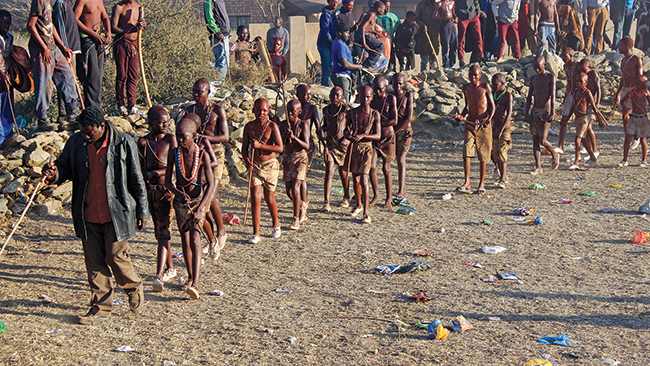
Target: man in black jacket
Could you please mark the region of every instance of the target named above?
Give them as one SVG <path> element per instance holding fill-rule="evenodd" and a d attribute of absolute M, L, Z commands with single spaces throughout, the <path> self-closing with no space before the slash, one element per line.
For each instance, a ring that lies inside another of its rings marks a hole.
<path fill-rule="evenodd" d="M 456 0 L 455 5 L 455 12 L 458 18 L 458 56 L 461 67 L 465 65 L 465 38 L 467 30 L 470 29 L 474 37 L 476 57 L 480 62 L 484 58 L 483 51 L 483 38 L 481 32 L 481 25 L 479 15 L 481 11 L 479 0 Z"/>
<path fill-rule="evenodd" d="M 219 77 L 224 80 L 229 70 L 230 32 L 230 24 L 224 1 L 222 0 L 203 0 L 205 21 L 209 34 L 210 43 L 215 59 L 215 68 L 217 68 Z"/>
<path fill-rule="evenodd" d="M 48 183 L 56 184 L 69 180 L 73 181 L 72 200 L 72 214 L 76 236 L 82 240 L 88 278 L 91 289 L 91 309 L 86 315 L 77 317 L 80 324 L 93 325 L 110 319 L 113 297 L 112 274 L 120 287 L 128 294 L 130 309 L 135 312 L 141 309 L 144 299 L 142 280 L 135 271 L 129 257 L 127 239 L 135 234 L 137 218 L 137 229 L 143 229 L 149 216 L 146 187 L 142 177 L 137 148 L 133 139 L 121 132 L 104 120 L 102 111 L 97 107 L 91 106 L 82 112 L 78 119 L 80 131 L 70 138 L 55 163 L 46 164 L 43 171 Z"/>

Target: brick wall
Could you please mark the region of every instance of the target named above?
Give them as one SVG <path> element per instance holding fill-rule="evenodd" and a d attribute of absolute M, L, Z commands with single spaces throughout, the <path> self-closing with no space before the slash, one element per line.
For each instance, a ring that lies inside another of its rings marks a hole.
<path fill-rule="evenodd" d="M 226 9 L 228 13 L 229 17 L 249 17 L 249 23 L 264 23 L 265 20 L 259 8 L 253 0 L 225 0 Z M 269 10 L 265 9 L 269 18 L 270 16 Z"/>

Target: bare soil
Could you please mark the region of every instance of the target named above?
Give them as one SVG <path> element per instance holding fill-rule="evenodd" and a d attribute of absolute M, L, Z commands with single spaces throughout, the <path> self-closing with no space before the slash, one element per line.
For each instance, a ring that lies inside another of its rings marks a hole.
<path fill-rule="evenodd" d="M 322 202 L 323 170 L 311 169 L 308 179 L 311 194 L 310 219 L 296 232 L 284 231 L 280 239 L 270 239 L 270 216 L 263 209 L 263 242 L 254 246 L 246 243 L 251 227 L 229 226 L 229 242 L 216 264 L 206 258 L 201 280 L 201 299 L 189 300 L 174 280 L 163 293 L 151 292 L 157 246 L 150 226 L 130 240 L 132 260 L 145 282 L 147 306 L 141 314 L 131 314 L 126 305 L 115 306 L 112 320 L 93 327 L 76 325 L 76 316 L 86 313 L 89 293 L 80 241 L 74 235 L 70 212 L 44 217 L 30 214 L 0 261 L 0 319 L 7 327 L 0 339 L 0 365 L 121 365 L 224 364 L 295 365 L 312 364 L 377 365 L 435 364 L 446 365 L 520 365 L 545 353 L 558 365 L 597 365 L 603 357 L 620 360 L 622 365 L 646 365 L 650 363 L 650 244 L 635 245 L 630 240 L 637 230 L 649 231 L 650 223 L 635 212 L 650 193 L 650 169 L 639 168 L 640 149 L 632 151 L 628 168 L 615 167 L 622 157 L 622 128 L 620 119 L 598 134 L 601 163 L 589 171 L 569 172 L 566 154 L 558 171 L 550 171 L 550 155 L 543 155 L 545 174 L 532 176 L 531 140 L 526 128 L 520 125 L 510 155 L 509 185 L 501 191 L 488 182 L 486 195 L 454 193 L 454 188 L 462 183 L 461 134 L 457 131 L 439 131 L 431 125 L 415 124 L 416 135 L 408 161 L 408 199 L 417 211 L 409 217 L 378 207 L 372 209 L 373 224 L 362 224 L 349 216 L 349 209 L 337 208 L 341 196 L 334 196 L 332 213 L 316 213 Z M 428 340 L 426 331 L 412 327 L 401 333 L 390 323 L 398 319 L 411 325 L 440 318 L 445 324 L 461 313 L 475 326 L 465 333 L 453 333 L 444 341 Z M 424 272 L 383 276 L 370 270 L 380 264 L 403 264 L 418 258 L 411 252 L 423 248 L 434 255 L 424 259 L 434 268 Z M 220 194 L 223 210 L 243 216 L 244 186 L 225 187 Z M 512 209 L 529 205 L 545 221 L 541 227 L 513 220 Z M 523 284 L 507 281 L 484 283 L 471 276 L 492 274 L 507 269 L 523 277 Z M 566 333 L 579 344 L 572 348 L 541 344 L 536 339 Z M 280 186 L 277 195 L 283 227 L 289 228 L 292 206 Z M 433 298 L 429 303 L 415 303 L 404 294 L 422 290 Z M 480 247 L 498 245 L 509 249 L 496 255 L 482 254 Z M 478 187 L 478 163 L 472 162 L 473 189 Z M 174 231 L 173 252 L 181 252 L 178 231 Z M 527 187 L 535 183 L 546 184 L 547 190 L 533 191 Z M 125 353 L 111 351 L 120 346 L 131 346 L 135 352 Z M 462 264 L 467 260 L 481 263 L 483 270 Z M 186 277 L 183 261 L 176 259 L 180 275 Z M 44 293 L 53 300 L 46 305 L 37 296 Z M 586 359 L 572 359 L 569 352 L 590 356 Z M 118 289 L 116 298 L 126 303 L 126 294 Z M 225 292 L 221 297 L 207 295 L 212 289 Z M 562 198 L 576 200 L 571 204 L 557 203 Z M 450 201 L 440 199 L 444 193 L 453 193 Z M 593 197 L 582 196 L 588 190 L 599 192 Z M 604 207 L 615 207 L 618 211 L 603 213 Z M 291 293 L 278 293 L 273 290 L 290 288 Z M 493 222 L 492 226 L 481 224 L 483 219 Z M 487 317 L 500 317 L 501 321 L 489 321 Z"/>

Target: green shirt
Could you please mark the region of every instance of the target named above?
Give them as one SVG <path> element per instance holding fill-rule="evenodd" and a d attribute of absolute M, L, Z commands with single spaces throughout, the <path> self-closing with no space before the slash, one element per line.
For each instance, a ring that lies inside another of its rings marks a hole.
<path fill-rule="evenodd" d="M 205 0 L 203 1 L 206 24 L 206 25 L 211 34 L 217 34 L 221 31 L 217 24 L 214 18 L 213 14 L 212 5 L 212 1 L 210 0 Z"/>
<path fill-rule="evenodd" d="M 389 12 L 384 14 L 377 17 L 377 22 L 387 31 L 393 36 L 397 27 L 400 23 L 399 19 L 393 12 Z"/>

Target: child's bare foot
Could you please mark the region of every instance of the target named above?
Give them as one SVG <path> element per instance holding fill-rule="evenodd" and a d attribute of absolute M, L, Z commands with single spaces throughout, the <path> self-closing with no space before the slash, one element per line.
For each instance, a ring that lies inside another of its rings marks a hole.
<path fill-rule="evenodd" d="M 300 224 L 308 219 L 307 215 L 308 207 L 309 202 L 303 202 L 302 205 L 300 212 Z"/>
<path fill-rule="evenodd" d="M 457 191 L 464 193 L 471 194 L 472 192 L 471 187 L 469 184 L 465 184 L 465 185 L 460 186 L 456 188 L 456 192 Z"/>
<path fill-rule="evenodd" d="M 571 170 L 575 170 L 580 168 L 579 167 L 577 164 L 573 164 L 567 169 Z"/>
<path fill-rule="evenodd" d="M 598 162 L 595 160 L 590 159 L 588 160 L 584 163 L 585 166 L 589 166 L 594 165 Z"/>
<path fill-rule="evenodd" d="M 331 207 L 329 203 L 325 203 L 321 209 L 320 208 L 320 212 L 327 212 L 331 211 Z"/>
<path fill-rule="evenodd" d="M 258 244 L 260 242 L 261 238 L 257 235 L 253 235 L 248 239 L 248 243 L 251 244 Z"/>
<path fill-rule="evenodd" d="M 227 238 L 227 233 L 225 232 L 221 235 L 219 235 L 218 240 L 219 245 L 218 250 L 221 251 L 225 246 Z"/>
<path fill-rule="evenodd" d="M 369 207 L 374 207 L 374 206 L 378 201 L 380 197 L 378 195 L 376 196 L 372 199 L 372 200 L 369 205 Z"/>
<path fill-rule="evenodd" d="M 164 273 L 162 277 L 162 282 L 164 283 L 177 276 L 177 272 L 175 268 L 168 268 Z"/>
<path fill-rule="evenodd" d="M 505 189 L 505 181 L 502 179 L 501 179 L 496 182 L 495 183 L 496 187 L 503 189 Z"/>
<path fill-rule="evenodd" d="M 162 292 L 164 289 L 164 283 L 160 277 L 156 277 L 154 281 L 153 282 L 153 290 L 157 292 Z"/>
<path fill-rule="evenodd" d="M 300 218 L 298 217 L 294 217 L 293 221 L 289 228 L 292 230 L 298 230 L 300 227 Z"/>
<path fill-rule="evenodd" d="M 349 200 L 344 198 L 340 205 L 339 206 L 339 207 L 344 208 L 348 208 L 350 204 Z"/>
<path fill-rule="evenodd" d="M 480 186 L 477 191 L 477 193 L 482 194 L 486 193 L 486 191 L 485 187 L 481 186 Z"/>
<path fill-rule="evenodd" d="M 618 164 L 619 167 L 624 167 L 628 166 L 628 162 L 624 160 L 623 160 L 619 163 Z"/>
<path fill-rule="evenodd" d="M 368 224 L 372 222 L 372 221 L 369 215 L 365 215 L 362 220 L 363 223 L 368 223 Z"/>
<path fill-rule="evenodd" d="M 530 172 L 531 175 L 535 175 L 543 173 L 543 172 L 542 168 L 537 168 Z"/>
<path fill-rule="evenodd" d="M 388 209 L 392 208 L 392 200 L 389 198 L 388 197 L 384 204 L 384 208 L 388 208 Z"/>
<path fill-rule="evenodd" d="M 363 208 L 359 206 L 358 206 L 353 209 L 353 211 L 349 214 L 354 217 L 355 217 L 364 210 L 363 209 Z"/>
<path fill-rule="evenodd" d="M 559 167 L 560 163 L 559 155 L 555 155 L 557 156 L 553 158 L 552 163 L 552 170 L 555 170 Z"/>
<path fill-rule="evenodd" d="M 197 290 L 194 286 L 190 286 L 184 291 L 193 299 L 197 299 L 199 298 L 199 294 L 198 289 Z"/>
<path fill-rule="evenodd" d="M 271 237 L 274 238 L 280 238 L 281 236 L 281 228 L 279 225 L 278 227 L 274 227 L 272 228 Z"/>
<path fill-rule="evenodd" d="M 185 291 L 190 287 L 192 283 L 192 279 L 191 278 L 187 278 L 189 279 L 184 283 L 181 285 L 180 289 L 181 291 Z"/>
<path fill-rule="evenodd" d="M 646 161 L 642 161 L 639 166 L 640 167 L 644 168 L 648 166 L 647 165 Z"/>
<path fill-rule="evenodd" d="M 202 248 L 202 253 L 204 254 L 208 254 L 210 249 L 211 243 L 209 243 L 205 245 Z"/>
<path fill-rule="evenodd" d="M 405 197 L 405 194 L 407 193 L 400 191 L 397 193 L 397 197 L 401 198 Z"/>
<path fill-rule="evenodd" d="M 212 260 L 214 260 L 218 259 L 219 255 L 219 248 L 218 250 L 219 244 L 217 238 L 215 238 L 213 242 L 209 244 L 209 253 L 211 258 L 213 258 Z M 214 259 L 213 257 L 217 256 Z"/>

